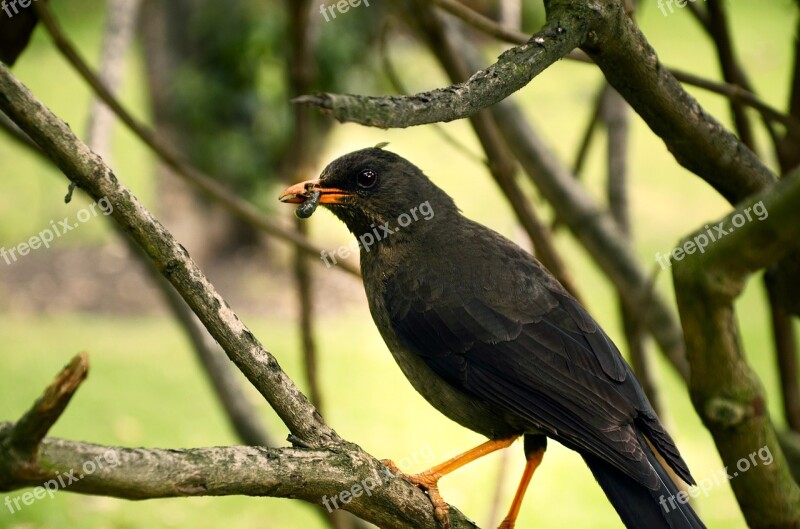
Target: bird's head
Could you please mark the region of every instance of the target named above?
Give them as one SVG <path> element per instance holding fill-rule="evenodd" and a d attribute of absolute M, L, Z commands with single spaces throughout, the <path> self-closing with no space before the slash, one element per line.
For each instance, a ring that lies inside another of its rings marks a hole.
<path fill-rule="evenodd" d="M 346 224 L 350 231 L 358 237 L 388 223 L 391 228 L 409 232 L 419 229 L 434 217 L 446 217 L 457 211 L 455 204 L 447 194 L 439 188 L 416 166 L 400 156 L 385 150 L 379 146 L 351 152 L 331 162 L 322 172 L 319 179 L 298 183 L 286 189 L 279 198 L 284 203 L 304 204 L 298 211 L 298 216 L 309 216 L 315 206 L 306 202 L 316 200 Z"/>

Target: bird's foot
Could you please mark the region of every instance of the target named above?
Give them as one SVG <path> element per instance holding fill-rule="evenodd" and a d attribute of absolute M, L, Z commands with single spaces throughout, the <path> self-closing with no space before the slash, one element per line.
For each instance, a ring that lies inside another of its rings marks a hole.
<path fill-rule="evenodd" d="M 450 529 L 450 523 L 448 514 L 449 510 L 449 506 L 443 499 L 438 488 L 438 481 L 442 476 L 438 474 L 428 471 L 412 475 L 406 474 L 401 471 L 393 461 L 389 460 L 382 460 L 383 464 L 390 469 L 392 473 L 403 478 L 407 481 L 415 485 L 422 490 L 426 492 L 434 508 L 434 515 L 438 523 L 445 529 Z"/>

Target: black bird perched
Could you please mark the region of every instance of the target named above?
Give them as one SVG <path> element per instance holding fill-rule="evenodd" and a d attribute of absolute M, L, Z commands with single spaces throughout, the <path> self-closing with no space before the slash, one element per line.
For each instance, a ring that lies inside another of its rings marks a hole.
<path fill-rule="evenodd" d="M 690 472 L 621 353 L 590 315 L 533 256 L 496 232 L 463 216 L 450 196 L 428 179 L 418 167 L 401 157 L 376 146 L 344 155 L 326 166 L 319 179 L 290 186 L 280 197 L 282 202 L 305 204 L 304 213 L 308 217 L 318 201 L 342 221 L 359 240 L 363 280 L 372 317 L 401 369 L 416 390 L 435 408 L 461 425 L 488 437 L 489 441 L 423 473 L 408 478 L 428 492 L 440 520 L 446 520 L 447 507 L 436 489 L 440 477 L 487 453 L 506 447 L 523 435 L 527 462 L 520 485 L 502 529 L 513 528 L 528 481 L 543 457 L 547 436 L 580 453 L 627 527 L 644 529 L 705 527 L 689 505 L 673 500 L 679 491 L 653 453 L 652 446 L 681 479 L 694 485 Z"/>

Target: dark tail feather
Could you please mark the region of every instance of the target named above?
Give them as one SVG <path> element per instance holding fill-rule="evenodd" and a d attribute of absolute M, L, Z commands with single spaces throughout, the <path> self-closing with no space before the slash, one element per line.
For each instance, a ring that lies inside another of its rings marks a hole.
<path fill-rule="evenodd" d="M 629 529 L 705 529 L 705 526 L 688 503 L 679 503 L 678 498 L 678 489 L 651 451 L 647 443 L 642 440 L 642 445 L 651 464 L 656 470 L 661 482 L 659 490 L 651 490 L 604 461 L 590 455 L 583 455 L 585 461 L 625 525 Z"/>

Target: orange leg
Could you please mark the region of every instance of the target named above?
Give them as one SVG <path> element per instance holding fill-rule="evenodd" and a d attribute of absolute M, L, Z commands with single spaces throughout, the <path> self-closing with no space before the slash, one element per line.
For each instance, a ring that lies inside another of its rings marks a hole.
<path fill-rule="evenodd" d="M 535 471 L 543 459 L 544 453 L 544 448 L 540 448 L 528 454 L 527 462 L 519 485 L 508 513 L 505 519 L 497 529 L 513 529 L 520 510 L 523 499 L 531 479 Z"/>
<path fill-rule="evenodd" d="M 447 517 L 448 505 L 442 498 L 438 490 L 438 481 L 444 476 L 467 464 L 493 452 L 510 446 L 519 436 L 515 435 L 507 438 L 490 440 L 449 460 L 430 469 L 415 475 L 404 475 L 390 459 L 382 462 L 395 473 L 401 475 L 407 480 L 427 492 L 434 507 L 434 514 L 438 521 L 445 527 L 449 527 L 449 522 Z"/>

